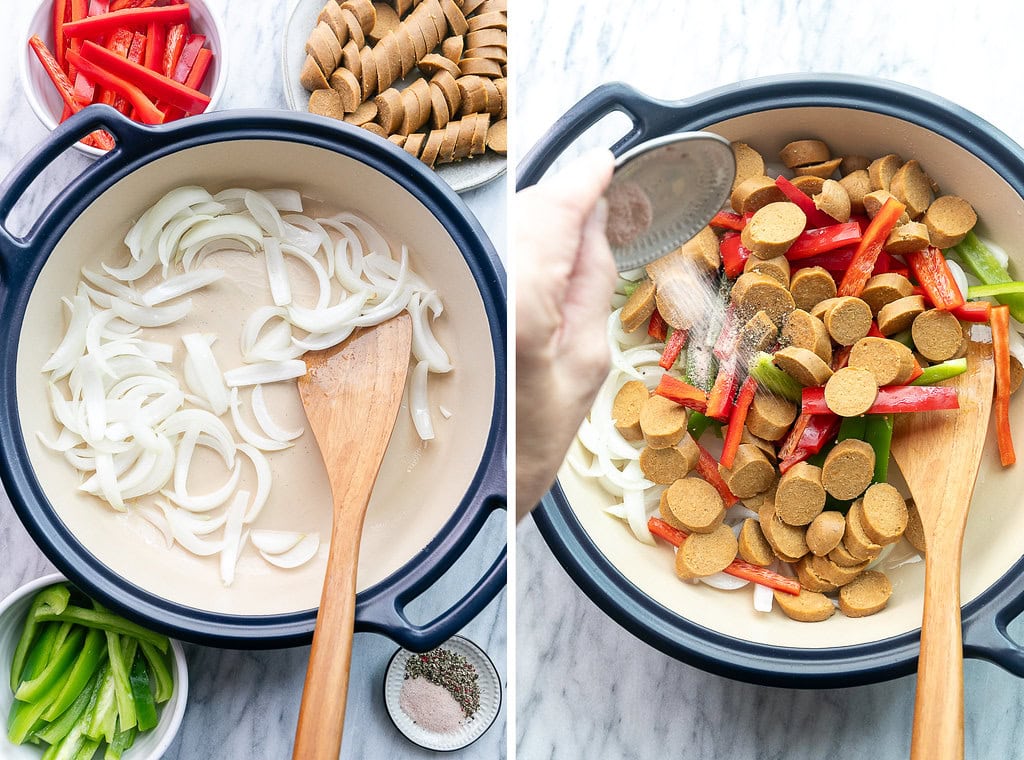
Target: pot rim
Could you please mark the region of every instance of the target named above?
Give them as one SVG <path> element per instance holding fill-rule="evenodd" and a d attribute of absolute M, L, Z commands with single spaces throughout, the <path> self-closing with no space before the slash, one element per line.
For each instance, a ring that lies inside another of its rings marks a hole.
<path fill-rule="evenodd" d="M 505 508 L 506 411 L 505 374 L 505 272 L 489 238 L 465 203 L 427 168 L 400 149 L 358 128 L 314 116 L 266 110 L 209 113 L 157 128 L 132 123 L 107 106 L 84 110 L 62 125 L 16 168 L 0 188 L 0 342 L 8 356 L 16 356 L 25 309 L 40 270 L 70 225 L 97 197 L 126 176 L 164 156 L 210 143 L 244 140 L 269 140 L 303 144 L 348 156 L 383 173 L 423 204 L 450 234 L 475 280 L 488 318 L 494 358 L 495 388 L 490 431 L 471 485 L 448 521 L 420 553 L 385 579 L 357 595 L 355 630 L 378 632 L 415 651 L 430 649 L 462 628 L 505 586 L 505 547 L 479 581 L 456 604 L 427 624 L 417 626 L 405 614 L 404 607 L 438 579 L 474 540 L 492 511 Z M 32 470 L 21 428 L 16 395 L 16 361 L 0 373 L 0 477 L 22 523 L 48 559 L 86 593 L 119 612 L 172 637 L 210 646 L 265 648 L 309 644 L 315 623 L 317 609 L 270 615 L 235 615 L 211 612 L 164 599 L 122 578 L 97 560 L 63 525 Z M 77 176 L 52 202 L 24 238 L 13 237 L 3 226 L 17 199 L 45 167 L 81 137 L 100 127 L 114 134 L 116 147 Z"/>
<path fill-rule="evenodd" d="M 675 102 L 654 100 L 619 82 L 599 87 L 574 106 L 527 155 L 520 167 L 518 190 L 537 181 L 565 148 L 586 129 L 612 110 L 624 111 L 633 121 L 633 129 L 611 148 L 616 155 L 641 142 L 669 131 L 697 130 L 739 116 L 766 110 L 803 107 L 855 108 L 905 120 L 943 136 L 987 163 L 1024 199 L 1024 149 L 987 121 L 954 103 L 920 89 L 882 79 L 834 74 L 788 74 L 747 80 Z M 889 638 L 848 646 L 815 649 L 772 646 L 732 637 L 694 623 L 645 595 L 599 551 L 573 512 L 560 485 L 557 481 L 532 516 L 554 555 L 581 589 L 607 614 L 634 635 L 672 657 L 712 673 L 752 683 L 791 688 L 835 688 L 878 682 L 915 672 L 919 652 L 920 628 Z M 1006 625 L 1024 609 L 1024 556 L 986 590 L 962 608 L 965 656 L 990 660 L 1019 676 L 1024 676 L 1023 651 L 1006 635 Z"/>

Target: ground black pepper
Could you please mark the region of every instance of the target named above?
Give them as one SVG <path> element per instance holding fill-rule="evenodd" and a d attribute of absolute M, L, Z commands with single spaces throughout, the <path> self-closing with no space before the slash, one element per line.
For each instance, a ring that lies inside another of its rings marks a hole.
<path fill-rule="evenodd" d="M 476 668 L 461 655 L 448 649 L 439 648 L 423 654 L 414 654 L 406 662 L 405 679 L 422 677 L 448 690 L 459 704 L 467 718 L 476 713 L 480 706 L 480 693 Z"/>

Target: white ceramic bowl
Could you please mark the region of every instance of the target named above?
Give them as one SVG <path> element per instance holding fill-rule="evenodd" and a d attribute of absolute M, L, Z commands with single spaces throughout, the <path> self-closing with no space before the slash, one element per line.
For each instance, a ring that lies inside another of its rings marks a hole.
<path fill-rule="evenodd" d="M 36 117 L 51 131 L 56 128 L 63 110 L 63 102 L 59 94 L 28 44 L 29 37 L 38 34 L 53 52 L 52 8 L 54 0 L 42 0 L 31 18 L 28 28 L 18 39 L 24 43 L 19 59 L 19 71 L 21 84 L 26 97 Z M 189 0 L 191 11 L 191 27 L 194 33 L 206 35 L 206 45 L 214 54 L 205 80 L 200 90 L 210 96 L 211 100 L 206 112 L 216 110 L 222 95 L 227 77 L 227 66 L 228 52 L 225 38 L 221 31 L 220 22 L 216 15 L 203 0 Z M 105 151 L 78 142 L 75 148 L 92 157 L 102 156 Z"/>
<path fill-rule="evenodd" d="M 160 712 L 158 725 L 152 730 L 138 735 L 131 749 L 124 753 L 123 760 L 159 760 L 174 740 L 182 721 L 188 697 L 188 675 L 186 659 L 181 644 L 174 640 L 170 640 L 175 663 L 175 683 L 174 694 L 168 702 L 158 708 Z M 25 616 L 33 596 L 41 589 L 66 580 L 65 576 L 56 573 L 33 580 L 17 589 L 0 602 L 0 673 L 4 674 L 0 688 L 0 713 L 4 726 L 14 699 L 6 682 L 14 651 L 22 631 Z M 42 754 L 41 749 L 30 744 L 14 745 L 8 739 L 4 729 L 0 734 L 0 756 L 6 760 L 39 760 Z"/>

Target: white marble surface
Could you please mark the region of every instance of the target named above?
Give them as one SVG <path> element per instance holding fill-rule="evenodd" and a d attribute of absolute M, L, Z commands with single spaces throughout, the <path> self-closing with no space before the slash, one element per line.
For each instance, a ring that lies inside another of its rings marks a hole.
<path fill-rule="evenodd" d="M 169 760 L 275 760 L 289 758 L 309 648 L 260 652 L 227 651 L 187 646 L 191 677 L 190 701 L 181 732 L 165 757 Z M 269 0 L 238 2 L 207 0 L 222 18 L 231 47 L 229 78 L 221 108 L 285 108 L 279 56 L 282 33 L 291 3 Z M 396 645 L 378 635 L 358 634 L 355 639 L 343 758 L 424 758 L 436 756 L 409 743 L 392 725 L 383 707 L 382 684 L 384 669 Z M 5 17 L 0 34 L 0 121 L 5 125 L 0 136 L 0 176 L 6 176 L 16 163 L 47 135 L 22 96 L 16 61 L 27 39 L 26 29 L 36 2 L 5 2 Z M 23 529 L 5 495 L 0 501 L 0 597 L 51 568 Z M 506 535 L 503 525 L 489 525 L 484 538 L 416 605 L 423 618 L 432 617 L 482 573 Z M 507 684 L 505 592 L 461 633 L 484 647 L 495 661 L 503 682 Z M 506 182 L 499 180 L 464 197 L 504 256 Z M 15 221 L 34 218 L 42 206 L 41 197 L 48 197 L 87 166 L 87 158 L 69 152 L 45 176 L 44 187 L 33 187 L 16 211 Z M 475 744 L 454 756 L 487 760 L 505 756 L 505 707 L 494 726 Z"/>
<path fill-rule="evenodd" d="M 515 139 L 520 155 L 576 100 L 604 81 L 623 80 L 656 97 L 678 99 L 746 78 L 789 72 L 837 72 L 881 76 L 925 88 L 967 107 L 1024 144 L 1024 104 L 1017 95 L 1024 80 L 1018 62 L 1024 7 L 954 2 L 829 2 L 706 0 L 619 2 L 612 0 L 520 0 L 515 10 L 514 59 L 524 63 L 517 69 Z M 517 715 L 514 736 L 520 760 L 688 758 L 743 760 L 809 760 L 822 757 L 869 760 L 907 757 L 915 687 L 913 678 L 846 690 L 790 691 L 733 682 L 686 666 L 651 648 L 614 623 L 579 591 L 555 560 L 530 520 L 518 529 L 516 652 Z M 1021 722 L 1024 712 L 1024 683 L 986 662 L 966 662 L 966 757 L 981 760 L 1024 757 Z M 621 122 L 590 143 L 607 145 L 625 132 Z"/>

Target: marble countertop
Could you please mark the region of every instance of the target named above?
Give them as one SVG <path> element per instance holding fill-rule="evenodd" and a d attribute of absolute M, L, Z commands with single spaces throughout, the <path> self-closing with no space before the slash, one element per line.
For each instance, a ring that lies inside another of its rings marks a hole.
<path fill-rule="evenodd" d="M 515 141 L 520 156 L 578 99 L 603 82 L 622 80 L 657 98 L 679 99 L 743 79 L 791 72 L 835 72 L 878 76 L 921 87 L 967 107 L 1024 145 L 1024 102 L 1017 95 L 1024 78 L 1017 64 L 1023 8 L 954 2 L 901 2 L 817 3 L 788 0 L 741 1 L 657 0 L 629 4 L 607 0 L 568 1 L 518 0 L 512 56 L 517 62 Z M 800 691 L 753 686 L 710 675 L 659 653 L 613 622 L 575 586 L 554 558 L 529 519 L 518 530 L 516 597 L 516 743 L 520 760 L 598 757 L 608 760 L 672 757 L 741 760 L 804 760 L 840 756 L 849 760 L 884 760 L 908 756 L 915 684 L 912 677 L 853 689 Z M 966 758 L 1023 758 L 1024 683 L 992 665 L 970 659 L 966 664 Z M 626 131 L 625 117 L 586 137 L 587 145 L 609 145 Z"/>
<path fill-rule="evenodd" d="M 277 760 L 290 757 L 309 648 L 255 652 L 222 650 L 186 645 L 191 679 L 189 705 L 179 736 L 165 756 L 169 760 L 205 760 L 214 756 L 226 760 Z M 250 0 L 244 3 L 206 0 L 219 15 L 228 36 L 232 58 L 221 108 L 287 108 L 281 79 L 280 50 L 291 3 L 274 0 Z M 412 744 L 394 728 L 384 709 L 382 682 L 385 667 L 397 645 L 375 634 L 356 634 L 342 758 L 425 758 L 437 756 Z M 0 177 L 5 176 L 48 132 L 36 119 L 22 93 L 16 67 L 36 3 L 9 3 L 0 40 L 0 120 L 6 125 L 0 140 Z M 25 582 L 53 570 L 19 523 L 5 494 L 0 499 L 0 598 Z M 426 620 L 459 596 L 487 568 L 505 537 L 504 526 L 494 524 L 415 606 Z M 506 598 L 504 592 L 461 632 L 484 648 L 495 662 L 503 683 L 507 683 L 506 656 Z M 506 181 L 499 180 L 463 196 L 504 257 Z M 42 207 L 42 197 L 62 186 L 88 166 L 89 160 L 72 150 L 47 171 L 44 191 L 30 192 L 17 211 L 33 219 Z M 454 756 L 484 760 L 505 757 L 505 706 L 494 726 L 477 742 Z"/>

